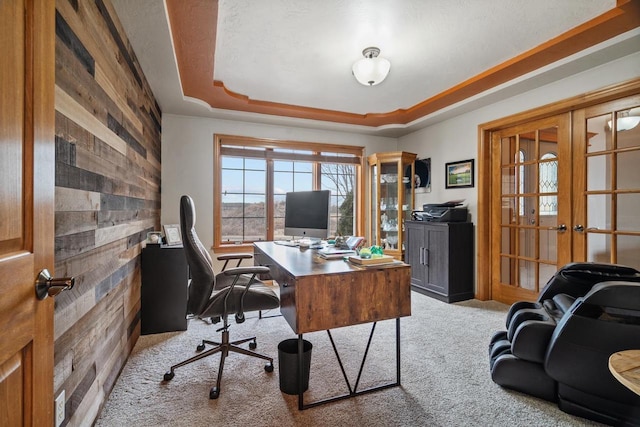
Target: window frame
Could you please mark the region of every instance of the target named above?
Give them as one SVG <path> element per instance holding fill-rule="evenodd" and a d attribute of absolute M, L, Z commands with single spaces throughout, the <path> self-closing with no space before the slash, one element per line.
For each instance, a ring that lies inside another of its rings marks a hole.
<path fill-rule="evenodd" d="M 364 192 L 365 148 L 361 146 L 342 145 L 328 143 L 306 142 L 248 137 L 219 134 L 214 134 L 213 177 L 213 228 L 214 232 L 212 249 L 216 252 L 235 252 L 252 251 L 253 242 L 233 243 L 222 242 L 221 218 L 222 210 L 222 155 L 234 155 L 245 157 L 250 151 L 243 147 L 256 147 L 264 150 L 256 150 L 255 155 L 251 157 L 267 159 L 266 172 L 267 176 L 266 189 L 266 204 L 267 230 L 273 229 L 273 217 L 274 189 L 272 177 L 273 173 L 273 160 L 313 161 L 313 185 L 315 189 L 321 189 L 321 163 L 341 163 L 355 165 L 354 204 L 354 226 L 356 235 L 363 235 L 364 227 Z M 306 154 L 274 152 L 281 149 L 309 151 L 313 154 Z M 349 153 L 349 157 L 339 156 Z M 227 146 L 237 146 L 237 148 Z"/>

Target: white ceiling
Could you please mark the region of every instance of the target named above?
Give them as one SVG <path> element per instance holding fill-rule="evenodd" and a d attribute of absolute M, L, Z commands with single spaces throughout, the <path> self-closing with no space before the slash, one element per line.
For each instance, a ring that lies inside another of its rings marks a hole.
<path fill-rule="evenodd" d="M 222 81 L 227 89 L 257 100 L 361 114 L 382 113 L 409 108 L 454 86 L 541 44 L 615 7 L 615 0 L 278 0 L 219 0 L 213 80 Z M 376 128 L 270 116 L 254 113 L 213 109 L 201 101 L 183 97 L 164 1 L 159 0 L 111 0 L 118 14 L 145 74 L 164 113 L 181 114 L 391 135 L 404 134 L 429 123 L 429 116 L 407 125 Z M 391 63 L 391 73 L 385 81 L 374 87 L 361 86 L 351 74 L 351 67 L 367 46 L 377 46 Z M 588 52 L 563 61 L 564 73 L 572 73 L 630 53 L 628 37 L 603 43 L 610 48 L 608 55 L 600 54 L 589 61 L 581 60 Z M 541 70 L 523 78 L 532 86 L 546 83 L 543 75 L 550 70 Z M 496 102 L 496 91 L 503 90 L 505 98 L 511 93 L 505 88 L 497 88 L 487 92 L 487 99 Z M 449 110 L 450 115 L 464 110 L 464 102 Z M 559 78 L 557 71 L 548 78 Z M 477 108 L 478 98 L 472 104 Z"/>

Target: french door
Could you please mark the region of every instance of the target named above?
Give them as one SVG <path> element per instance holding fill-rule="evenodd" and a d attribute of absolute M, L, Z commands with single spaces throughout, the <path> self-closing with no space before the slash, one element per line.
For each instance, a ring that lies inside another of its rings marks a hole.
<path fill-rule="evenodd" d="M 490 223 L 489 234 L 491 298 L 507 303 L 522 300 L 535 300 L 541 289 L 557 269 L 566 263 L 582 261 L 614 263 L 640 268 L 640 95 L 633 95 L 554 116 L 496 130 L 491 133 L 490 152 Z"/>
<path fill-rule="evenodd" d="M 557 268 L 571 260 L 571 237 L 568 229 L 571 216 L 571 201 L 566 195 L 571 194 L 571 150 L 569 113 L 555 116 L 500 130 L 493 133 L 491 151 L 492 189 L 491 208 L 492 228 L 490 237 L 493 254 L 491 265 L 492 285 L 492 298 L 509 303 L 518 300 L 531 300 L 535 298 L 544 284 Z"/>
<path fill-rule="evenodd" d="M 574 113 L 574 136 L 575 144 L 573 156 L 575 167 L 574 187 L 579 188 L 574 197 L 573 255 L 575 259 L 580 260 L 623 264 L 640 270 L 640 95 L 636 95 L 579 110 Z"/>

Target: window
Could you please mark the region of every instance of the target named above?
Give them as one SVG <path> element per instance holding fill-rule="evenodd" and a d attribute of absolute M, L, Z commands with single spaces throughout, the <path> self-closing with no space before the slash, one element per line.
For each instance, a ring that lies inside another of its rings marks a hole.
<path fill-rule="evenodd" d="M 363 147 L 267 140 L 232 136 L 216 135 L 214 155 L 215 178 L 214 187 L 215 218 L 214 229 L 214 247 L 218 249 L 231 248 L 258 241 L 283 239 L 289 237 L 284 235 L 285 196 L 287 192 L 326 189 L 331 190 L 330 231 L 331 235 L 361 235 L 363 227 L 359 220 L 362 209 L 362 196 L 359 191 L 363 166 Z"/>
<path fill-rule="evenodd" d="M 557 215 L 558 170 L 558 165 L 557 156 L 553 153 L 545 153 L 541 158 L 539 166 L 539 192 L 541 193 L 539 201 L 539 211 L 540 215 Z M 542 195 L 546 193 L 552 193 L 555 195 Z"/>

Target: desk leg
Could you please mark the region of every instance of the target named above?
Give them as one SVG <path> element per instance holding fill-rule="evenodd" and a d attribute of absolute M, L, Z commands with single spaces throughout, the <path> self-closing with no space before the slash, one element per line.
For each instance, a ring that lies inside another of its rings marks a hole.
<path fill-rule="evenodd" d="M 341 359 L 329 330 L 327 330 L 328 335 L 346 383 L 348 389 L 348 393 L 343 395 L 332 397 L 309 403 L 305 405 L 303 394 L 303 335 L 299 333 L 298 338 L 298 409 L 302 410 L 328 403 L 369 393 L 401 385 L 400 338 L 400 318 L 396 318 L 396 343 L 395 347 L 396 357 L 396 382 L 384 384 L 372 387 L 361 391 L 357 390 L 360 379 L 368 353 L 377 322 L 373 323 L 371 331 L 359 370 L 355 385 L 354 384 L 353 390 L 343 366 Z"/>

